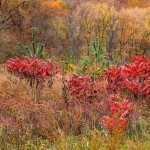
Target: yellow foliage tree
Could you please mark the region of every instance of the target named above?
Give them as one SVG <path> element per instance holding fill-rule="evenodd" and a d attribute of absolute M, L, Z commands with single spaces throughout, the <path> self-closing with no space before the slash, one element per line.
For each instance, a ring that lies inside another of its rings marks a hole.
<path fill-rule="evenodd" d="M 62 0 L 42 0 L 41 3 L 42 9 L 43 9 L 47 8 L 52 10 L 53 11 L 57 11 L 57 13 L 61 14 L 62 13 L 67 12 L 67 8 Z"/>

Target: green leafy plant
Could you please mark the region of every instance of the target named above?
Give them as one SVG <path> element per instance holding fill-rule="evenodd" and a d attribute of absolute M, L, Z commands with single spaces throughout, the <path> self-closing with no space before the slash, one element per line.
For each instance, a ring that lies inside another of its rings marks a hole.
<path fill-rule="evenodd" d="M 88 56 L 82 56 L 81 59 L 81 67 L 80 65 L 77 69 L 77 73 L 79 74 L 83 74 L 86 73 L 86 72 L 88 69 L 92 64 L 92 62 Z"/>
<path fill-rule="evenodd" d="M 70 49 L 68 49 L 67 52 L 66 56 L 66 60 L 67 64 L 72 64 L 76 65 L 77 63 L 76 59 L 75 58 Z"/>
<path fill-rule="evenodd" d="M 105 57 L 105 55 L 106 45 L 104 44 L 100 44 L 99 39 L 96 37 L 95 41 L 89 44 L 89 48 L 88 46 L 90 52 L 91 52 L 94 57 L 94 58 L 96 61 L 97 65 L 101 68 L 106 68 L 108 66 L 108 62 Z"/>
<path fill-rule="evenodd" d="M 43 53 L 45 49 L 43 44 L 42 43 L 38 43 L 36 46 L 35 34 L 35 30 L 36 29 L 32 28 L 32 49 L 28 46 L 21 45 L 23 44 L 20 42 L 18 44 L 19 47 L 23 50 L 24 54 L 31 58 L 33 58 L 35 56 L 39 58 L 43 57 Z"/>

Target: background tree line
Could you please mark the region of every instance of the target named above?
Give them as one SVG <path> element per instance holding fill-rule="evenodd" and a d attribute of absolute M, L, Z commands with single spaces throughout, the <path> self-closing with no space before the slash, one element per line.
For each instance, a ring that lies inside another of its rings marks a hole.
<path fill-rule="evenodd" d="M 45 57 L 58 56 L 64 61 L 66 55 L 69 50 L 74 57 L 78 60 L 82 55 L 90 55 L 89 50 L 89 44 L 95 40 L 95 37 L 99 39 L 100 44 L 105 44 L 106 48 L 106 58 L 113 61 L 116 61 L 116 63 L 123 63 L 129 60 L 133 54 L 145 54 L 150 56 L 150 0 L 104 0 L 106 1 L 100 0 L 30 0 L 0 0 L 0 48 L 1 62 L 5 62 L 9 57 L 16 56 L 20 55 L 21 53 L 16 43 L 20 41 L 25 44 L 29 44 L 31 40 L 31 28 L 34 27 L 36 31 L 36 37 L 38 42 L 44 43 L 46 48 Z"/>

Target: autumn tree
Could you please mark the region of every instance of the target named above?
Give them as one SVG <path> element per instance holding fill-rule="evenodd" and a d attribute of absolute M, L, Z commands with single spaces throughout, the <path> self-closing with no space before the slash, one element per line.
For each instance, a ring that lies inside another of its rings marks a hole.
<path fill-rule="evenodd" d="M 22 24 L 23 18 L 22 20 L 23 14 L 22 15 L 23 8 L 26 4 L 27 6 L 30 1 L 28 0 L 19 0 L 21 1 L 15 0 L 1 0 L 0 5 L 0 28 L 3 29 L 3 28 L 20 27 Z"/>
<path fill-rule="evenodd" d="M 105 57 L 112 61 L 116 61 L 116 63 L 122 63 L 130 59 L 131 55 L 142 54 L 146 54 L 148 55 L 150 47 L 150 39 L 149 41 L 150 33 L 150 8 L 147 8 L 149 1 L 143 0 L 96 0 L 45 0 L 0 0 L 0 29 L 1 33 L 0 38 L 0 52 L 6 55 L 5 57 L 9 57 L 13 53 L 19 52 L 16 46 L 15 46 L 18 41 L 25 43 L 30 43 L 31 38 L 30 37 L 31 28 L 34 27 L 37 41 L 45 44 L 47 51 L 48 49 L 46 56 L 60 55 L 64 58 L 67 51 L 69 50 L 78 61 L 81 55 L 86 55 L 90 56 L 89 45 L 91 43 L 98 38 L 100 45 L 105 45 L 106 49 Z M 8 52 L 9 50 L 9 54 L 5 54 Z"/>
<path fill-rule="evenodd" d="M 3 59 L 0 60 L 6 60 L 4 59 L 13 55 L 11 54 L 15 54 L 17 50 L 16 44 L 18 39 L 19 36 L 20 38 L 22 34 L 18 34 L 18 31 L 23 30 L 21 29 L 26 28 L 25 23 L 29 16 L 33 13 L 32 10 L 33 2 L 35 1 L 27 0 L 1 0 L 0 3 L 0 41 L 0 55 L 1 55 Z"/>
<path fill-rule="evenodd" d="M 64 20 L 64 18 L 67 14 L 67 9 L 63 1 L 57 0 L 58 1 L 52 0 L 47 0 L 49 1 L 43 0 L 44 1 L 40 1 L 39 11 L 34 14 L 33 16 L 30 20 L 30 25 L 29 23 L 30 28 L 35 26 L 36 30 L 37 41 L 40 42 L 44 43 L 49 52 L 49 55 L 55 54 L 59 55 L 62 53 L 65 46 L 66 34 L 66 26 Z"/>
<path fill-rule="evenodd" d="M 118 17 L 119 21 L 119 33 L 117 39 L 117 46 L 116 50 L 117 56 L 121 58 L 121 63 L 123 63 L 125 61 L 130 59 L 133 54 L 146 54 L 149 47 L 149 40 L 148 40 L 150 35 L 149 28 L 149 23 L 148 19 L 150 14 L 149 11 L 149 9 L 137 8 L 131 9 L 123 9 L 118 13 L 120 13 Z"/>

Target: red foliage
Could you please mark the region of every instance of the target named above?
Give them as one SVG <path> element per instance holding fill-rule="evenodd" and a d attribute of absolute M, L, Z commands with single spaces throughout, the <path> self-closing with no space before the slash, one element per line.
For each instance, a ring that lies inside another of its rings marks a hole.
<path fill-rule="evenodd" d="M 122 85 L 125 78 L 123 74 L 122 68 L 120 67 L 111 67 L 113 68 L 109 68 L 109 70 L 104 70 L 104 75 L 106 75 L 108 80 L 108 86 L 107 87 L 108 91 L 111 91 L 116 93 L 119 89 L 120 91 L 120 88 Z"/>
<path fill-rule="evenodd" d="M 46 78 L 52 75 L 55 75 L 57 72 L 58 74 L 57 65 L 55 65 L 51 62 L 48 60 L 45 61 L 41 59 L 39 59 L 35 57 L 32 59 L 28 58 L 30 57 L 24 56 L 22 60 L 18 58 L 13 59 L 13 58 L 7 61 L 7 70 L 10 72 L 16 73 L 20 75 L 22 75 L 29 78 L 35 78 L 33 79 L 40 78 Z"/>
<path fill-rule="evenodd" d="M 134 102 L 130 102 L 130 103 L 126 100 L 125 100 L 121 102 L 113 101 L 114 100 L 109 100 L 108 103 L 108 108 L 110 115 L 110 117 L 104 116 L 102 118 L 100 122 L 108 129 L 112 130 L 114 128 L 123 129 L 127 127 L 127 120 L 130 114 L 134 111 L 133 106 L 136 103 Z"/>
<path fill-rule="evenodd" d="M 94 79 L 93 81 L 92 76 L 88 75 L 83 75 L 77 76 L 79 75 L 73 75 L 71 79 L 70 79 L 68 83 L 69 83 L 70 91 L 71 95 L 75 95 L 76 96 L 78 100 L 82 100 L 84 99 L 88 101 L 92 100 L 97 97 L 98 91 L 98 89 L 96 87 L 97 83 L 98 83 L 96 79 Z"/>
<path fill-rule="evenodd" d="M 150 63 L 146 57 L 142 55 L 138 55 L 140 56 L 134 56 L 131 61 L 131 64 L 125 64 L 125 69 L 124 67 L 123 71 L 126 75 L 127 77 L 131 77 L 135 78 L 140 77 L 150 76 Z"/>
<path fill-rule="evenodd" d="M 135 95 L 135 96 L 139 95 L 140 96 L 150 97 L 150 62 L 145 56 L 141 55 L 137 56 L 134 56 L 130 64 L 125 64 L 124 66 L 118 67 L 113 67 L 108 69 L 110 70 L 105 70 L 104 75 L 106 75 L 108 80 L 108 83 L 107 88 L 109 92 L 115 92 L 115 93 L 124 89 L 129 92 Z"/>
<path fill-rule="evenodd" d="M 125 68 L 123 70 L 124 74 L 125 74 L 127 79 L 125 80 L 124 81 L 124 85 L 127 90 L 136 95 L 139 94 L 141 96 L 143 96 L 150 97 L 150 63 L 146 57 L 144 56 L 140 56 L 140 55 L 132 58 L 131 64 L 125 64 Z"/>

